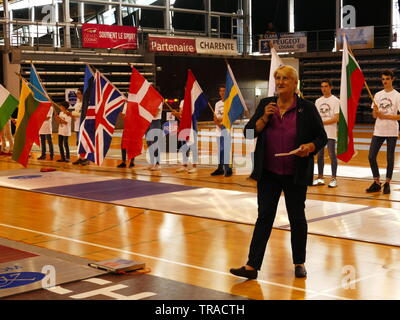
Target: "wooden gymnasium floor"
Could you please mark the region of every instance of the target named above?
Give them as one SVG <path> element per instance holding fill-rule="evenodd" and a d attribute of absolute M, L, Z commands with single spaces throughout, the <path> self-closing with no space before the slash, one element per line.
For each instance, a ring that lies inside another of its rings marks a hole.
<path fill-rule="evenodd" d="M 304 299 L 308 300 L 377 299 L 400 299 L 400 247 L 309 234 L 306 266 L 309 273 L 306 279 L 295 279 L 291 260 L 290 231 L 274 229 L 270 239 L 262 268 L 257 281 L 245 281 L 229 274 L 229 268 L 245 264 L 253 229 L 252 225 L 236 223 L 165 212 L 161 202 L 158 210 L 147 210 L 106 203 L 74 199 L 1 187 L 0 237 L 25 243 L 93 260 L 103 260 L 121 257 L 145 262 L 154 276 L 254 299 Z M 106 160 L 102 167 L 92 165 L 83 167 L 49 161 L 35 160 L 40 154 L 33 151 L 28 168 L 54 167 L 58 170 L 84 174 L 106 175 L 116 177 L 221 189 L 255 192 L 255 182 L 248 179 L 248 172 L 244 171 L 229 178 L 209 176 L 215 166 L 201 165 L 197 174 L 175 173 L 177 166 L 165 165 L 161 172 L 152 173 L 146 169 L 147 163 L 139 157 L 133 169 L 118 169 L 120 137 L 113 139 L 112 152 L 115 156 Z M 308 199 L 326 201 L 331 204 L 346 203 L 396 209 L 400 207 L 400 180 L 393 181 L 391 195 L 367 194 L 363 191 L 371 184 L 370 178 L 338 177 L 338 188 L 318 187 L 308 188 Z M 353 166 L 368 168 L 368 142 L 372 133 L 371 126 L 357 126 L 356 138 L 361 140 L 357 143 L 358 153 L 349 164 Z M 0 156 L 0 170 L 18 169 L 22 167 L 8 157 Z M 378 158 L 381 169 L 386 167 L 386 152 L 381 151 Z M 395 171 L 400 170 L 400 156 L 398 151 L 396 155 Z M 236 143 L 235 154 L 240 152 L 240 143 Z M 215 152 L 215 146 L 211 147 L 206 143 L 210 152 Z M 326 170 L 330 168 L 329 161 L 326 155 Z M 75 141 L 73 136 L 70 145 Z"/>

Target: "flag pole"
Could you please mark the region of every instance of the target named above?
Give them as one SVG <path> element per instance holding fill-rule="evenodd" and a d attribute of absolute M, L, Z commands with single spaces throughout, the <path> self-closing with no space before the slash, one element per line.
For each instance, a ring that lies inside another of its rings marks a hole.
<path fill-rule="evenodd" d="M 215 114 L 215 112 L 212 107 L 209 101 L 208 104 L 208 105 L 213 114 Z"/>
<path fill-rule="evenodd" d="M 40 90 L 38 88 L 28 81 L 20 74 L 16 72 L 15 73 L 20 79 L 21 80 L 28 84 L 27 85 L 29 88 L 29 86 L 36 90 L 36 91 L 40 92 Z M 45 92 L 46 96 L 52 104 L 61 110 L 61 111 L 66 112 L 67 110 L 62 106 L 53 101 L 48 95 L 47 92 Z"/>

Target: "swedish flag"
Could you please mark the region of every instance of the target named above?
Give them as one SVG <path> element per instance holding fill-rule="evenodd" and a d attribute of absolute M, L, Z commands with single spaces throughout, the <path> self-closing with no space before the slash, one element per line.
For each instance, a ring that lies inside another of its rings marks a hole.
<path fill-rule="evenodd" d="M 247 108 L 239 88 L 237 84 L 232 71 L 229 64 L 227 64 L 226 89 L 225 93 L 224 108 L 224 113 L 222 122 L 223 126 L 229 130 L 232 126 L 234 122 L 242 115 Z"/>

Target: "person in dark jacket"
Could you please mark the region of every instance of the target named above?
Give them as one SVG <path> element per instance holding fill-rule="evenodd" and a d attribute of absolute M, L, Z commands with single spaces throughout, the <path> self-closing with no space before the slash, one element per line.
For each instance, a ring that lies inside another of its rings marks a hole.
<path fill-rule="evenodd" d="M 281 192 L 283 191 L 291 229 L 292 260 L 295 266 L 295 276 L 301 278 L 306 277 L 307 272 L 304 265 L 306 256 L 307 228 L 307 222 L 305 216 L 305 205 L 307 186 L 312 185 L 313 179 L 314 155 L 327 144 L 327 137 L 321 118 L 314 104 L 297 96 L 296 92 L 298 80 L 297 70 L 290 66 L 282 65 L 274 73 L 278 97 L 269 97 L 261 100 L 254 114 L 245 127 L 244 132 L 246 138 L 257 138 L 254 160 L 254 166 L 251 177 L 257 181 L 258 215 L 249 251 L 248 260 L 245 266 L 229 269 L 232 274 L 250 279 L 256 279 L 262 264 L 267 244 L 273 225 Z"/>

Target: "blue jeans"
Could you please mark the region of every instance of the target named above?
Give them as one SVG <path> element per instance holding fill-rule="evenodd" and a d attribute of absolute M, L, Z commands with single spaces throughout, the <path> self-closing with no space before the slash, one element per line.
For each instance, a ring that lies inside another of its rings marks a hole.
<path fill-rule="evenodd" d="M 331 161 L 331 165 L 332 177 L 336 177 L 337 171 L 337 160 L 335 146 L 336 148 L 336 140 L 332 139 L 328 139 L 327 146 L 329 156 Z M 323 176 L 324 166 L 324 152 L 325 148 L 323 148 L 319 151 L 318 156 L 318 174 L 319 176 Z"/>
<path fill-rule="evenodd" d="M 150 130 L 154 129 L 158 129 L 161 130 L 161 119 L 157 119 L 159 120 L 153 120 L 150 125 L 149 128 L 146 133 L 146 140 L 150 159 L 150 163 L 154 165 L 155 164 L 160 164 L 160 156 L 161 158 L 160 152 L 160 148 L 158 139 L 160 138 L 158 136 L 154 136 L 154 140 L 147 140 L 147 134 Z M 155 145 L 149 151 L 150 146 L 154 145 L 153 144 Z"/>
<path fill-rule="evenodd" d="M 371 143 L 368 157 L 373 176 L 375 178 L 379 178 L 380 176 L 379 170 L 377 162 L 377 155 L 385 139 L 387 143 L 387 160 L 386 179 L 392 179 L 393 171 L 394 167 L 395 153 L 395 149 L 397 141 L 397 137 L 388 137 L 372 136 Z"/>
<path fill-rule="evenodd" d="M 219 159 L 219 168 L 224 168 L 225 170 L 230 167 L 231 163 L 231 137 L 228 130 L 223 126 L 222 125 L 221 131 L 221 135 L 218 139 Z"/>

